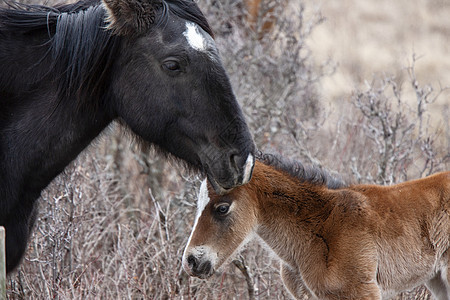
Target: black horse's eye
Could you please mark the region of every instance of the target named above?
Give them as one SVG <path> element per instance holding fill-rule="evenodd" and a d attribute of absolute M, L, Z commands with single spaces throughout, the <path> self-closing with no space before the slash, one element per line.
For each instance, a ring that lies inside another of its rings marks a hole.
<path fill-rule="evenodd" d="M 170 71 L 179 71 L 181 70 L 181 66 L 180 65 L 177 61 L 173 60 L 167 60 L 169 61 L 165 61 L 162 66 L 167 70 Z"/>
<path fill-rule="evenodd" d="M 223 203 L 219 205 L 218 205 L 215 210 L 216 212 L 219 216 L 223 216 L 227 214 L 229 211 L 229 207 L 231 206 L 227 203 Z"/>

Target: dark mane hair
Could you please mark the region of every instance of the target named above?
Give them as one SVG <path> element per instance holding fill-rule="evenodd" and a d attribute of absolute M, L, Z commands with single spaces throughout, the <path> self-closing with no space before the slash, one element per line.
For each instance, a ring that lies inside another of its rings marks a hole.
<path fill-rule="evenodd" d="M 12 1 L 6 1 L 7 8 L 0 7 L 0 34 L 10 32 L 26 34 L 38 31 L 48 36 L 39 46 L 47 48 L 46 55 L 32 67 L 38 67 L 46 60 L 50 61 L 45 74 L 53 73 L 60 74 L 58 81 L 60 100 L 74 95 L 80 101 L 79 105 L 90 99 L 97 99 L 101 97 L 104 85 L 108 80 L 109 69 L 113 61 L 112 57 L 118 50 L 120 37 L 112 34 L 106 28 L 105 13 L 100 0 L 83 0 L 75 3 L 59 5 L 52 7 L 41 5 L 33 5 L 23 4 Z M 158 15 L 155 26 L 164 26 L 164 22 L 168 19 L 168 13 L 172 13 L 181 18 L 196 23 L 212 36 L 212 31 L 206 19 L 193 1 L 187 0 L 164 0 L 162 10 Z M 29 82 L 29 84 L 37 83 L 44 78 L 39 78 L 34 82 Z M 0 77 L 0 88 L 3 84 Z"/>
<path fill-rule="evenodd" d="M 214 38 L 214 34 L 207 20 L 196 4 L 193 0 L 165 0 L 165 2 L 168 6 L 170 12 L 179 17 L 186 20 L 197 24 L 206 32 L 212 37 Z M 167 19 L 163 14 L 162 16 Z"/>
<path fill-rule="evenodd" d="M 58 22 L 59 18 L 63 18 L 63 14 L 71 14 L 81 12 L 91 8 L 100 6 L 101 0 L 83 0 L 70 4 L 62 4 L 52 7 L 41 5 L 25 4 L 13 1 L 5 0 L 6 8 L 0 6 L 0 30 L 5 30 L 10 29 L 25 32 L 45 29 L 49 30 L 55 26 Z M 155 23 L 162 24 L 164 19 L 167 19 L 167 13 L 170 12 L 183 19 L 196 23 L 209 34 L 213 36 L 212 30 L 206 19 L 193 0 L 164 0 L 163 11 Z M 103 30 L 106 27 L 96 27 Z"/>
<path fill-rule="evenodd" d="M 282 171 L 294 177 L 299 179 L 303 182 L 307 182 L 312 183 L 316 185 L 325 185 L 331 189 L 337 189 L 342 188 L 348 186 L 343 181 L 333 176 L 325 170 L 316 166 L 304 166 L 301 162 L 297 160 L 293 160 L 285 158 L 280 155 L 276 154 L 270 154 L 259 152 L 256 155 L 256 159 L 267 165 L 271 166 L 280 171 Z"/>

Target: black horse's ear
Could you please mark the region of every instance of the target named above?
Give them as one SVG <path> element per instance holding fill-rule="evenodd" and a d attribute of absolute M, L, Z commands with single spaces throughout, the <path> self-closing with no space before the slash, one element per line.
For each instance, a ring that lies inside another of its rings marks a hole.
<path fill-rule="evenodd" d="M 112 30 L 114 34 L 121 35 L 130 35 L 143 33 L 148 30 L 155 21 L 157 12 L 163 5 L 163 0 L 102 0 L 107 11 L 107 15 L 106 20 L 108 24 L 107 29 Z"/>

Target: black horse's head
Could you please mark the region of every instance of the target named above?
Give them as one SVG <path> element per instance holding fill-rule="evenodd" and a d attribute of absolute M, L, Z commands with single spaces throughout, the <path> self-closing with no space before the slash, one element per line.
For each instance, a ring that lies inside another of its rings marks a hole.
<path fill-rule="evenodd" d="M 195 3 L 189 0 L 103 0 L 107 11 L 108 28 L 121 39 L 120 53 L 113 66 L 111 81 L 116 114 L 137 134 L 149 142 L 157 145 L 162 149 L 185 161 L 190 165 L 205 172 L 218 194 L 249 181 L 253 167 L 255 147 L 241 110 L 234 95 L 227 75 L 222 65 L 209 25 Z"/>

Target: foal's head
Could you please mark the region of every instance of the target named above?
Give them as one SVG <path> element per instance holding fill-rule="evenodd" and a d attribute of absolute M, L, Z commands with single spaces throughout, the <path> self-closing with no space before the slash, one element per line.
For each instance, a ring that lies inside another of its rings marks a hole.
<path fill-rule="evenodd" d="M 295 210 L 296 217 L 303 212 L 315 209 L 314 203 L 318 203 L 317 208 L 324 203 L 320 201 L 310 201 L 313 199 L 320 200 L 319 191 L 327 188 L 336 189 L 342 187 L 344 183 L 331 177 L 328 173 L 318 168 L 306 167 L 299 161 L 291 161 L 275 155 L 265 154 L 258 154 L 252 178 L 249 183 L 238 187 L 225 195 L 217 195 L 206 181 L 202 183 L 199 194 L 197 212 L 194 226 L 183 256 L 183 267 L 189 275 L 204 278 L 208 277 L 242 246 L 249 241 L 257 229 L 259 235 L 264 234 L 266 227 L 279 223 L 279 216 L 287 220 L 293 220 L 290 211 Z"/>
<path fill-rule="evenodd" d="M 258 211 L 256 197 L 256 193 L 251 184 L 256 180 L 257 175 L 255 174 L 251 182 L 245 185 L 236 188 L 229 193 L 221 196 L 217 195 L 206 180 L 202 183 L 199 194 L 196 217 L 194 226 L 183 256 L 183 267 L 189 275 L 204 278 L 211 276 L 214 272 L 217 269 L 243 245 L 250 240 L 256 228 Z"/>

